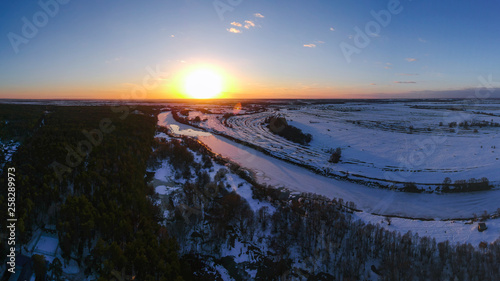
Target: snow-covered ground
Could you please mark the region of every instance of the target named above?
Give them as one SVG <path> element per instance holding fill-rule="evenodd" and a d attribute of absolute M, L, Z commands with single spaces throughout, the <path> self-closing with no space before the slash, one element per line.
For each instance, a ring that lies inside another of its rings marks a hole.
<path fill-rule="evenodd" d="M 391 222 L 390 226 L 385 220 L 386 217 L 373 215 L 365 212 L 356 212 L 355 216 L 367 223 L 378 224 L 390 231 L 397 231 L 403 234 L 409 231 L 413 233 L 418 233 L 420 237 L 427 236 L 436 239 L 437 242 L 442 242 L 448 240 L 451 244 L 460 243 L 460 244 L 469 243 L 477 248 L 480 242 L 484 242 L 491 243 L 500 238 L 500 219 L 493 219 L 485 222 L 488 229 L 482 232 L 478 232 L 478 222 L 464 221 L 427 221 L 396 218 L 391 218 Z"/>
<path fill-rule="evenodd" d="M 47 256 L 51 256 L 55 256 L 58 246 L 59 242 L 57 238 L 44 235 L 41 235 L 39 239 L 34 250 L 34 253 Z"/>
<path fill-rule="evenodd" d="M 428 102 L 414 103 L 395 102 L 391 103 L 354 103 L 304 106 L 290 111 L 287 106 L 280 107 L 278 113 L 286 117 L 290 125 L 300 128 L 303 132 L 313 134 L 313 139 L 309 146 L 298 145 L 271 133 L 263 123 L 265 119 L 275 113 L 274 111 L 254 114 L 232 116 L 226 121 L 228 125 L 224 126 L 216 116 L 209 114 L 200 115 L 202 119 L 209 119 L 199 125 L 212 131 L 217 131 L 262 147 L 278 157 L 298 163 L 310 165 L 320 169 L 329 169 L 337 174 L 349 173 L 352 177 L 360 176 L 386 180 L 410 181 L 427 184 L 440 184 L 446 176 L 456 180 L 486 177 L 498 185 L 500 177 L 496 170 L 500 165 L 500 150 L 495 147 L 499 144 L 500 127 L 491 126 L 463 128 L 464 127 L 448 127 L 450 122 L 483 121 L 500 123 L 500 102 L 488 101 L 483 104 L 464 105 L 460 103 L 448 104 Z M 342 161 L 337 164 L 328 163 L 329 155 L 327 149 L 342 147 Z M 477 112 L 493 113 L 497 116 L 484 115 Z"/>
<path fill-rule="evenodd" d="M 245 146 L 241 145 L 219 136 L 196 136 L 216 153 L 228 158 L 253 172 L 259 182 L 277 187 L 283 186 L 294 191 L 315 193 L 332 198 L 342 198 L 346 201 L 351 201 L 355 203 L 357 208 L 365 211 L 357 214 L 362 221 L 376 223 L 382 221 L 383 217 L 372 214 L 432 219 L 435 221 L 423 221 L 407 219 L 392 218 L 392 224 L 387 228 L 405 233 L 409 230 L 416 232 L 421 236 L 430 236 L 435 238 L 439 241 L 446 240 L 458 242 L 469 242 L 476 246 L 478 242 L 485 241 L 492 242 L 500 237 L 499 227 L 500 223 L 498 219 L 487 221 L 489 229 L 481 233 L 477 232 L 477 224 L 468 225 L 463 221 L 441 221 L 445 219 L 471 218 L 475 214 L 479 215 L 486 211 L 491 214 L 495 213 L 499 207 L 500 189 L 483 192 L 446 194 L 406 193 L 389 190 L 372 188 L 350 182 L 323 177 L 308 170 L 275 158 Z M 168 113 L 163 113 L 160 125 L 178 125 L 181 130 L 189 130 L 200 131 L 189 126 L 177 123 Z M 191 136 L 193 131 L 189 131 Z"/>
<path fill-rule="evenodd" d="M 4 152 L 3 153 L 4 158 L 2 160 L 0 157 L 0 169 L 2 169 L 4 164 L 10 162 L 14 153 L 18 148 L 20 144 L 20 143 L 12 141 L 3 141 L 5 142 L 0 141 L 0 150 Z"/>

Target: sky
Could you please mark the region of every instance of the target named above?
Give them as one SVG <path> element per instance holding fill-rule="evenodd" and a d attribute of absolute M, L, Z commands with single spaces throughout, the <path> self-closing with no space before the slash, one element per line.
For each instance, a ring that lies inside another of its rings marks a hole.
<path fill-rule="evenodd" d="M 209 69 L 222 78 L 222 98 L 374 98 L 465 97 L 480 88 L 487 89 L 495 96 L 500 85 L 500 16 L 500 1 L 360 0 L 356 1 L 332 0 L 177 0 L 173 1 L 87 0 L 43 0 L 39 1 L 0 1 L 0 98 L 25 99 L 170 99 L 186 97 L 184 81 L 196 69 Z"/>

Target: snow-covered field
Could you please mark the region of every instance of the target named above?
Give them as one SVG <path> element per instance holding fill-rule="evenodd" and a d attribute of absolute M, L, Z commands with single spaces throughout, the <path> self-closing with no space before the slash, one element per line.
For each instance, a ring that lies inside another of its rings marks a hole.
<path fill-rule="evenodd" d="M 465 221 L 442 221 L 448 219 L 470 218 L 475 214 L 479 215 L 486 211 L 490 214 L 495 213 L 500 206 L 500 189 L 483 192 L 444 194 L 412 193 L 399 192 L 391 190 L 372 188 L 354 183 L 321 176 L 308 170 L 267 155 L 263 153 L 216 135 L 205 136 L 206 132 L 202 132 L 189 126 L 177 123 L 168 111 L 159 115 L 159 125 L 165 126 L 176 125 L 175 129 L 177 133 L 185 131 L 191 136 L 195 135 L 215 152 L 227 158 L 252 171 L 259 182 L 276 187 L 282 186 L 294 191 L 309 192 L 326 196 L 330 198 L 341 198 L 355 203 L 357 208 L 364 211 L 355 214 L 365 222 L 378 223 L 384 219 L 381 215 L 400 216 L 404 217 L 434 219 L 433 221 L 424 221 L 408 219 L 393 218 L 391 226 L 386 227 L 390 230 L 396 230 L 404 233 L 408 231 L 417 232 L 421 236 L 430 236 L 439 241 L 468 242 L 476 246 L 481 241 L 492 242 L 500 237 L 500 224 L 499 219 L 487 220 L 489 229 L 481 233 L 477 231 L 477 223 L 465 225 Z"/>
<path fill-rule="evenodd" d="M 434 103 L 406 103 L 402 102 L 384 103 L 355 103 L 301 106 L 290 110 L 288 106 L 275 107 L 280 111 L 271 111 L 255 114 L 239 115 L 228 118 L 226 127 L 214 115 L 206 114 L 199 116 L 208 121 L 199 123 L 202 127 L 231 136 L 262 147 L 277 157 L 298 163 L 308 165 L 340 175 L 348 174 L 355 179 L 357 175 L 374 179 L 433 184 L 441 184 L 446 176 L 456 180 L 485 177 L 498 186 L 500 175 L 496 172 L 500 166 L 500 148 L 495 147 L 499 144 L 500 127 L 496 127 L 494 123 L 500 123 L 500 102 L 470 105 Z M 309 146 L 300 145 L 273 134 L 263 124 L 265 119 L 277 113 L 285 117 L 289 124 L 299 128 L 305 133 L 310 133 L 314 138 Z M 342 161 L 336 164 L 328 163 L 330 154 L 326 150 L 338 147 L 342 148 Z M 484 121 L 488 126 L 463 127 L 449 126 L 451 122 L 466 122 L 470 123 Z M 487 115 L 482 113 L 492 114 L 496 116 Z"/>

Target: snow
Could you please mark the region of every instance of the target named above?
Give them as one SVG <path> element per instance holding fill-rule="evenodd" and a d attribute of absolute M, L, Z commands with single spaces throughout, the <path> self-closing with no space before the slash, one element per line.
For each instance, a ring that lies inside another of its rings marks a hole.
<path fill-rule="evenodd" d="M 225 176 L 225 183 L 230 186 L 231 190 L 235 192 L 247 201 L 252 211 L 256 212 L 263 207 L 267 207 L 270 214 L 274 213 L 275 207 L 268 202 L 258 200 L 253 198 L 253 194 L 252 187 L 248 182 L 237 175 L 229 172 Z M 224 166 L 214 163 L 214 168 L 211 174 L 212 180 L 215 174 L 222 168 L 228 170 Z"/>
<path fill-rule="evenodd" d="M 170 139 L 169 138 L 169 136 L 163 132 L 160 132 L 156 134 L 155 137 L 156 138 Z"/>
<path fill-rule="evenodd" d="M 168 188 L 165 186 L 162 185 L 155 187 L 155 192 L 161 195 L 165 195 L 168 194 Z"/>
<path fill-rule="evenodd" d="M 41 235 L 36 245 L 34 252 L 40 254 L 54 256 L 57 250 L 58 244 L 59 242 L 57 238 L 45 236 L 46 235 Z"/>
<path fill-rule="evenodd" d="M 2 169 L 4 164 L 12 160 L 12 155 L 13 155 L 20 145 L 20 143 L 12 141 L 4 142 L 6 141 L 2 142 L 0 139 L 0 150 L 3 150 L 4 154 L 4 159 L 0 159 L 0 169 Z"/>
<path fill-rule="evenodd" d="M 161 168 L 157 169 L 155 172 L 154 178 L 157 179 L 161 181 L 167 181 L 174 177 L 174 172 L 172 167 L 169 163 L 169 162 L 165 160 L 165 161 L 162 162 Z"/>
<path fill-rule="evenodd" d="M 221 276 L 222 280 L 225 281 L 232 281 L 234 280 L 229 274 L 225 268 L 221 265 L 216 265 L 215 268 Z"/>
<path fill-rule="evenodd" d="M 356 212 L 355 216 L 367 223 L 378 224 L 386 229 L 390 231 L 397 231 L 403 234 L 408 232 L 417 233 L 421 236 L 427 236 L 436 239 L 436 242 L 442 242 L 448 240 L 451 244 L 458 243 L 469 243 L 477 248 L 480 242 L 484 242 L 491 243 L 500 238 L 500 219 L 487 220 L 486 223 L 488 229 L 482 232 L 478 232 L 478 222 L 470 223 L 472 221 L 427 221 L 395 218 L 391 218 L 391 225 L 388 225 L 383 216 L 377 216 L 363 212 Z"/>
<path fill-rule="evenodd" d="M 160 195 L 168 195 L 177 190 L 181 189 L 181 187 L 168 187 L 164 185 L 160 185 L 155 187 L 155 192 L 159 194 Z"/>
<path fill-rule="evenodd" d="M 76 261 L 74 260 L 69 260 L 71 261 L 67 264 L 63 266 L 63 272 L 67 274 L 77 274 L 81 271 L 80 270 Z"/>

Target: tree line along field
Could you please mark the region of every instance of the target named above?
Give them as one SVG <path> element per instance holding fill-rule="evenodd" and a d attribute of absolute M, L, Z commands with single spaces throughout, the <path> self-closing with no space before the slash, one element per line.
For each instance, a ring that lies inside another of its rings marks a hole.
<path fill-rule="evenodd" d="M 254 272 L 254 280 L 313 280 L 321 278 L 330 278 L 359 280 L 375 274 L 384 280 L 407 279 L 411 277 L 438 279 L 476 277 L 480 280 L 492 280 L 500 278 L 500 272 L 496 266 L 500 258 L 500 248 L 498 241 L 477 249 L 470 245 L 455 245 L 409 234 L 403 235 L 385 230 L 377 225 L 366 224 L 353 218 L 340 198 L 333 200 L 311 194 L 299 194 L 292 197 L 284 196 L 280 190 L 258 184 L 236 165 L 223 162 L 198 142 L 190 138 L 163 140 L 154 137 L 160 132 L 169 133 L 157 125 L 158 106 L 119 107 L 99 106 L 39 106 L 32 118 L 37 120 L 33 129 L 16 132 L 25 134 L 8 167 L 16 167 L 18 232 L 17 238 L 20 243 L 27 243 L 36 229 L 55 224 L 64 264 L 73 258 L 83 270 L 82 276 L 94 276 L 99 280 L 113 280 L 117 273 L 140 280 L 221 280 L 221 275 L 213 272 L 214 265 L 223 267 L 234 278 L 248 279 L 248 272 Z M 148 168 L 162 169 L 158 162 L 165 161 L 178 169 L 178 177 L 186 180 L 182 187 L 180 200 L 174 207 L 173 220 L 165 222 L 163 207 L 155 203 L 157 196 L 153 187 L 149 186 Z M 80 143 L 89 138 L 81 131 L 100 129 L 102 120 L 108 120 L 101 142 L 91 147 L 91 152 L 69 158 L 75 163 L 68 163 L 67 158 L 71 151 L 78 153 Z M 250 198 L 245 198 L 227 189 L 228 177 L 236 175 L 252 187 Z M 253 211 L 248 207 L 248 200 L 252 199 L 272 204 L 275 212 Z M 225 254 L 221 249 L 228 248 L 251 252 L 247 262 L 242 262 L 235 256 Z M 195 213 L 188 222 L 184 219 L 182 206 L 197 208 L 204 206 L 204 213 Z M 202 171 L 213 166 L 227 164 L 227 171 L 210 175 Z M 0 254 L 6 256 L 6 244 L 1 243 Z M 0 185 L 5 185 L 5 167 L 2 172 Z M 0 205 L 5 206 L 6 198 L 0 194 Z M 19 110 L 8 118 L 24 114 Z M 0 219 L 5 220 L 6 213 L 0 211 Z M 54 160 L 62 166 L 54 166 Z M 244 242 L 247 246 L 238 248 Z"/>

